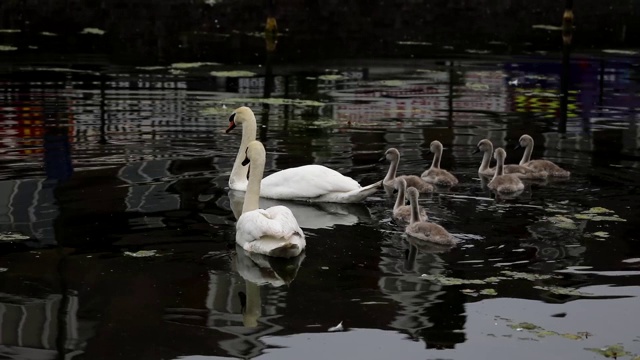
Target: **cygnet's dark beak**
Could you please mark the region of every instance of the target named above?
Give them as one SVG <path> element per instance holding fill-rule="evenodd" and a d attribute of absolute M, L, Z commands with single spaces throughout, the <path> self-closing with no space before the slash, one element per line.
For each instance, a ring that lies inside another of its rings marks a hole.
<path fill-rule="evenodd" d="M 384 163 L 386 160 L 386 156 L 381 157 L 378 161 L 380 163 Z"/>
<path fill-rule="evenodd" d="M 480 149 L 477 147 L 472 153 L 472 154 L 476 154 L 480 152 Z"/>
<path fill-rule="evenodd" d="M 519 143 L 517 143 L 514 148 L 515 149 L 519 149 L 521 147 Z"/>

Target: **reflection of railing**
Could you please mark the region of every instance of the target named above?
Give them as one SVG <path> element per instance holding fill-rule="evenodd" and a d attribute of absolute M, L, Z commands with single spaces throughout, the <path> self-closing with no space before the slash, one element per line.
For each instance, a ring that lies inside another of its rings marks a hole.
<path fill-rule="evenodd" d="M 161 160 L 150 160 L 143 162 L 136 162 L 127 164 L 121 168 L 118 173 L 118 177 L 129 184 L 128 194 L 125 200 L 127 207 L 127 211 L 143 212 L 157 212 L 177 209 L 180 205 L 180 198 L 178 194 L 172 194 L 167 190 L 174 183 L 160 180 L 163 178 L 171 175 L 168 170 L 172 161 L 167 159 Z"/>
<path fill-rule="evenodd" d="M 77 312 L 79 308 L 77 296 L 69 296 L 68 307 L 61 312 L 59 308 L 62 304 L 62 295 L 51 295 L 43 299 L 27 298 L 9 294 L 0 294 L 0 357 L 8 359 L 57 359 L 61 350 L 57 348 L 57 340 L 61 335 L 64 339 L 65 359 L 70 359 L 82 353 L 88 338 L 93 334 L 85 332 L 91 328 L 77 319 Z M 61 320 L 66 324 L 65 334 L 59 334 Z M 66 319 L 59 319 L 59 313 L 65 314 Z"/>
<path fill-rule="evenodd" d="M 38 240 L 40 245 L 51 245 L 56 244 L 53 222 L 58 215 L 58 209 L 54 202 L 53 185 L 48 183 L 44 180 L 27 179 L 25 180 L 16 180 L 0 181 L 0 231 L 12 231 L 24 234 Z"/>

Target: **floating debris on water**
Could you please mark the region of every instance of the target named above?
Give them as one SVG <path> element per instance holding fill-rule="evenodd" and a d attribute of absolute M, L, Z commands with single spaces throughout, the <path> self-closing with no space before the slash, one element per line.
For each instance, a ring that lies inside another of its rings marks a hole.
<path fill-rule="evenodd" d="M 17 50 L 17 47 L 6 45 L 0 45 L 0 51 L 13 51 Z"/>
<path fill-rule="evenodd" d="M 640 258 L 632 258 L 628 259 L 622 260 L 623 263 L 633 263 L 640 262 Z"/>
<path fill-rule="evenodd" d="M 104 35 L 106 32 L 104 30 L 97 28 L 84 28 L 81 33 L 82 34 L 102 35 Z"/>
<path fill-rule="evenodd" d="M 256 73 L 249 71 L 240 70 L 236 70 L 234 71 L 213 71 L 209 74 L 217 77 L 252 77 L 256 75 Z"/>
<path fill-rule="evenodd" d="M 472 284 L 486 284 L 485 280 L 473 279 L 463 279 L 447 277 L 443 275 L 422 274 L 420 277 L 437 283 L 440 285 L 451 285 Z"/>
<path fill-rule="evenodd" d="M 638 54 L 638 51 L 627 50 L 613 49 L 605 49 L 601 52 L 613 54 L 628 55 L 633 55 Z"/>
<path fill-rule="evenodd" d="M 39 33 L 44 36 L 58 36 L 58 34 L 50 32 L 46 32 L 47 31 Z"/>
<path fill-rule="evenodd" d="M 8 271 L 8 268 L 0 268 L 0 273 Z"/>
<path fill-rule="evenodd" d="M 532 29 L 539 29 L 551 31 L 557 31 L 562 30 L 562 27 L 558 26 L 542 24 L 535 24 L 537 25 L 532 25 Z"/>
<path fill-rule="evenodd" d="M 595 232 L 591 235 L 601 238 L 608 238 L 610 233 L 602 231 L 597 231 L 599 232 Z"/>
<path fill-rule="evenodd" d="M 532 330 L 539 329 L 540 327 L 534 324 L 526 322 L 520 322 L 522 323 L 513 324 L 509 324 L 508 326 L 518 331 L 527 330 Z"/>
<path fill-rule="evenodd" d="M 342 324 L 344 323 L 342 321 L 337 325 L 328 329 L 329 332 L 332 332 L 343 331 L 344 329 Z"/>
<path fill-rule="evenodd" d="M 571 219 L 565 216 L 560 215 L 556 215 L 554 216 L 546 219 L 548 220 L 555 226 L 564 229 L 571 230 L 575 230 L 578 228 L 574 221 Z"/>
<path fill-rule="evenodd" d="M 150 257 L 159 256 L 161 255 L 157 254 L 157 250 L 139 250 L 141 251 L 133 252 L 124 252 L 125 257 L 126 256 L 137 257 Z"/>
<path fill-rule="evenodd" d="M 170 74 L 175 75 L 182 75 L 186 74 L 186 72 L 182 70 L 176 69 L 171 69 L 169 72 Z"/>
<path fill-rule="evenodd" d="M 20 33 L 21 31 L 22 30 L 16 29 L 0 29 L 0 33 Z"/>

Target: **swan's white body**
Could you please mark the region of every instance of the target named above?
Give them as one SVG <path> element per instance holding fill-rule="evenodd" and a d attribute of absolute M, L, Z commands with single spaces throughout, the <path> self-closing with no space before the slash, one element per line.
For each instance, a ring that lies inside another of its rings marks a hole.
<path fill-rule="evenodd" d="M 299 255 L 307 245 L 304 234 L 300 228 L 292 212 L 284 206 L 276 206 L 266 209 L 258 209 L 259 203 L 260 184 L 264 170 L 265 158 L 264 146 L 258 141 L 253 141 L 248 145 L 246 155 L 251 163 L 252 169 L 249 179 L 242 212 L 236 224 L 236 241 L 245 251 L 269 256 L 289 258 Z"/>
<path fill-rule="evenodd" d="M 267 198 L 287 200 L 301 200 L 315 202 L 353 203 L 362 201 L 367 197 L 377 191 L 382 185 L 382 181 L 363 187 L 355 180 L 327 167 L 319 165 L 306 165 L 279 171 L 264 178 L 260 188 L 260 196 Z M 235 110 L 232 116 L 230 130 L 237 124 L 242 124 L 242 140 L 229 181 L 230 188 L 234 190 L 246 191 L 247 185 L 247 169 L 242 169 L 241 162 L 248 143 L 256 139 L 256 120 L 252 110 L 244 106 Z"/>

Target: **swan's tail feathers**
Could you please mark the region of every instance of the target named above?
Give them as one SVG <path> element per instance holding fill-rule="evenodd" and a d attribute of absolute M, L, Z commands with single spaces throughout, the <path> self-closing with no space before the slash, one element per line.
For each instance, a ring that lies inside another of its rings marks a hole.
<path fill-rule="evenodd" d="M 359 188 L 348 193 L 344 197 L 344 201 L 342 202 L 349 203 L 355 203 L 364 201 L 367 197 L 373 194 L 383 187 L 383 181 L 381 180 L 377 182 L 364 187 Z"/>
<path fill-rule="evenodd" d="M 300 254 L 301 250 L 298 244 L 292 243 L 286 243 L 271 250 L 268 254 L 269 256 L 278 257 L 288 258 L 296 256 Z"/>

